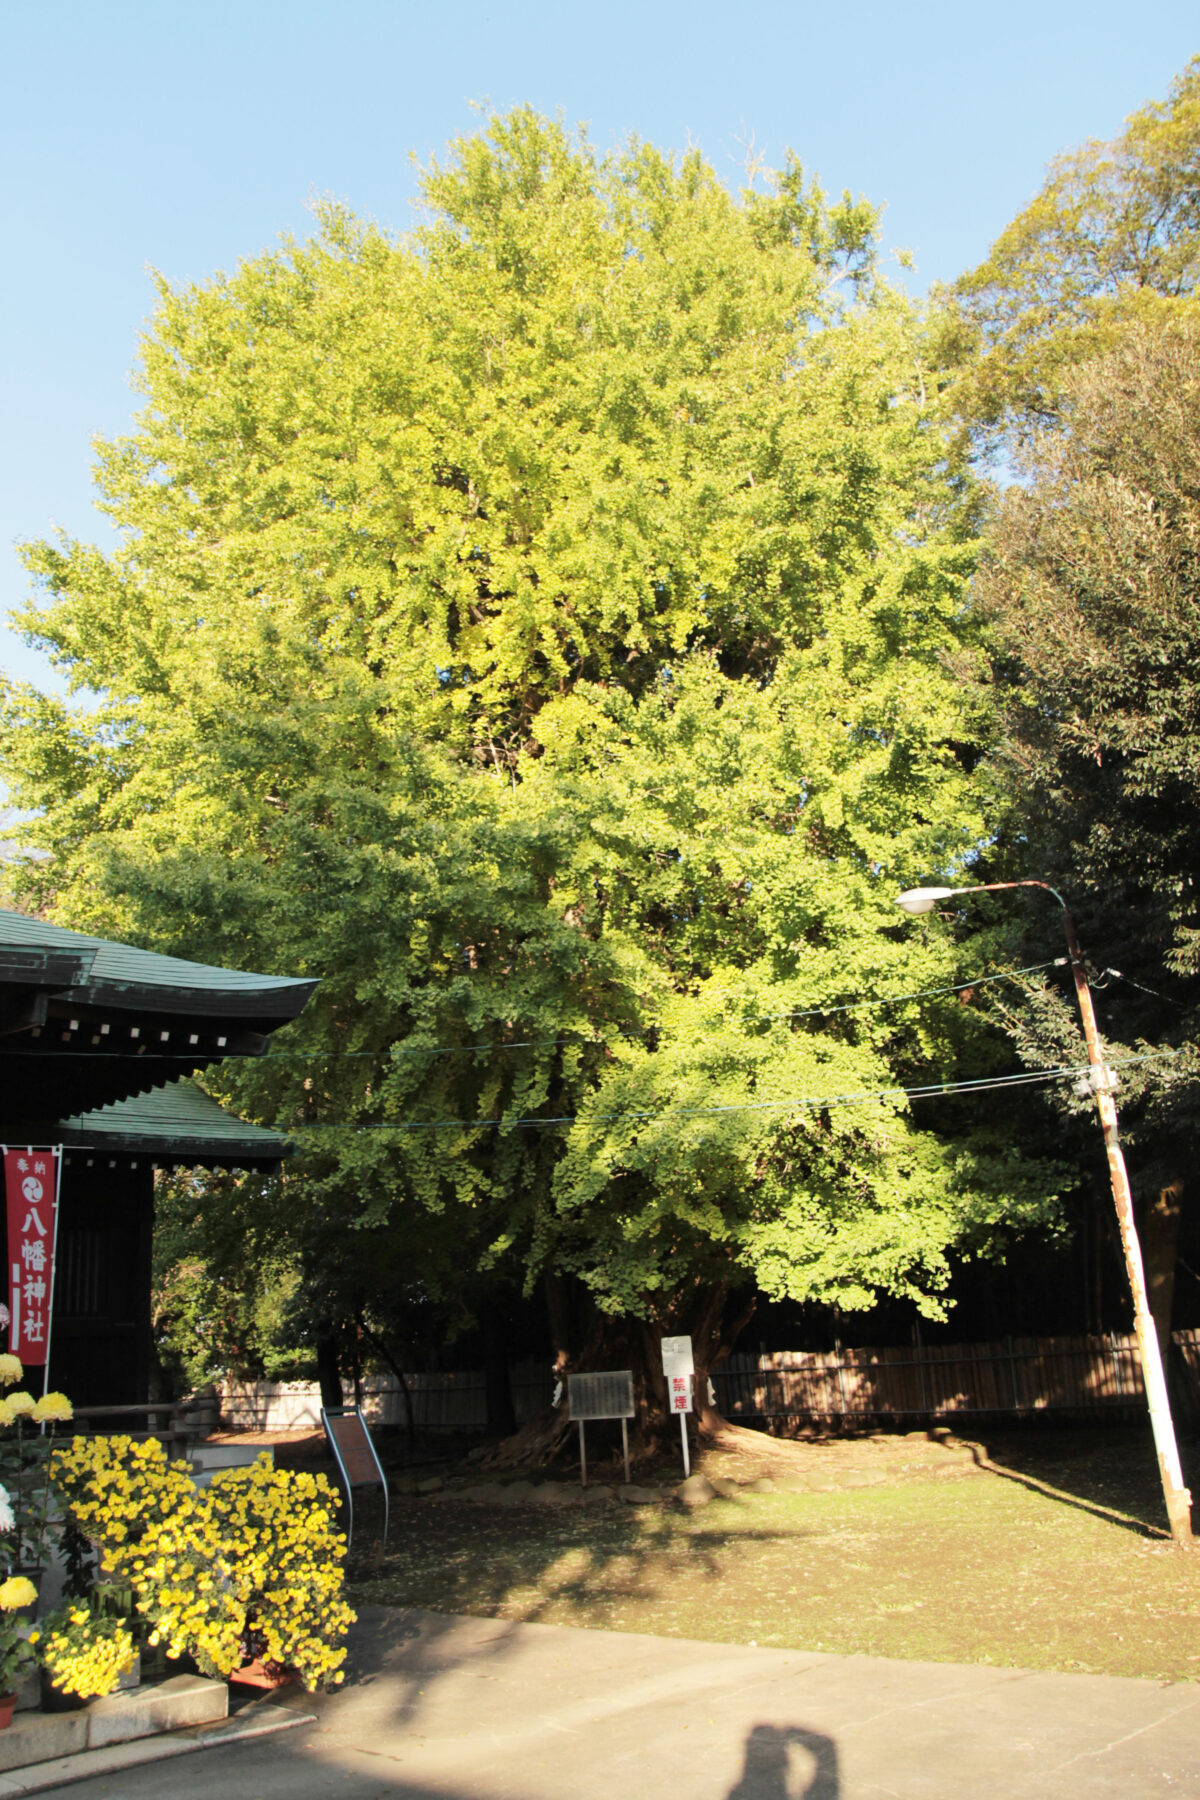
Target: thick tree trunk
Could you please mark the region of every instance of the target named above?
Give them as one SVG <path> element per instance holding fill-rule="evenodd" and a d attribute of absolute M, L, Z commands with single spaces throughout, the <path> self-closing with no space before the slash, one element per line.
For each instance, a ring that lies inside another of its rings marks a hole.
<path fill-rule="evenodd" d="M 1180 1421 L 1196 1422 L 1197 1407 L 1193 1384 L 1185 1375 L 1181 1362 L 1174 1354 L 1171 1337 L 1171 1325 L 1179 1241 L 1186 1184 L 1184 1178 L 1177 1177 L 1161 1189 L 1155 1199 L 1146 1208 L 1140 1233 L 1150 1308 L 1173 1407 Z"/>
<path fill-rule="evenodd" d="M 404 1370 L 385 1342 L 364 1323 L 362 1329 L 369 1342 L 373 1345 L 386 1362 L 398 1381 L 403 1399 L 406 1419 L 406 1434 L 410 1444 L 416 1441 L 415 1422 L 411 1392 Z"/>
<path fill-rule="evenodd" d="M 517 1427 L 508 1367 L 506 1337 L 502 1312 L 492 1298 L 482 1304 L 480 1323 L 483 1344 L 487 1432 L 494 1436 L 514 1434 Z"/>
<path fill-rule="evenodd" d="M 753 1315 L 753 1299 L 730 1317 L 728 1283 L 715 1283 L 686 1290 L 642 1319 L 604 1316 L 588 1301 L 583 1321 L 574 1321 L 577 1338 L 573 1345 L 568 1334 L 573 1323 L 566 1284 L 557 1277 L 547 1277 L 546 1293 L 555 1353 L 554 1374 L 563 1387 L 558 1402 L 498 1447 L 491 1461 L 504 1466 L 537 1467 L 561 1457 L 576 1455 L 576 1435 L 568 1417 L 567 1378 L 571 1373 L 626 1369 L 632 1372 L 637 1413 L 630 1434 L 632 1455 L 640 1462 L 677 1444 L 679 1429 L 669 1412 L 667 1387 L 662 1368 L 661 1337 L 684 1335 L 692 1337 L 695 1368 L 693 1403 L 696 1410 L 689 1420 L 690 1438 L 727 1438 L 732 1431 L 709 1396 L 709 1380 Z"/>
<path fill-rule="evenodd" d="M 331 1328 L 326 1326 L 318 1330 L 317 1343 L 317 1369 L 323 1407 L 328 1410 L 342 1407 L 344 1403 L 344 1393 L 340 1376 L 337 1340 Z"/>

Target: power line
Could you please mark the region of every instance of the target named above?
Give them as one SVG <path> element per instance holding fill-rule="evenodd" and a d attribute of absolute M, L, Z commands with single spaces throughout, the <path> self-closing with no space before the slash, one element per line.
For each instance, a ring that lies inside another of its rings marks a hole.
<path fill-rule="evenodd" d="M 462 1130 L 469 1132 L 503 1125 L 506 1130 L 626 1120 L 701 1117 L 845 1105 L 882 1104 L 889 1099 L 924 1099 L 964 1093 L 979 1093 L 1045 1084 L 1088 1076 L 1090 1066 L 1060 1065 L 1006 1076 L 888 1088 L 865 1092 L 816 1096 L 801 1096 L 777 1101 L 745 1102 L 722 1106 L 632 1109 L 603 1114 L 520 1117 L 506 1122 L 502 1117 L 391 1122 L 315 1122 L 289 1127 L 275 1126 L 284 1136 L 293 1136 L 316 1130 L 376 1131 Z M 1169 1050 L 1110 1061 L 1109 1067 L 1122 1067 L 1177 1053 Z"/>
<path fill-rule="evenodd" d="M 321 1051 L 272 1046 L 264 1056 L 248 1051 L 218 1051 L 208 1058 L 194 1051 L 153 1051 L 153 1060 L 197 1063 L 249 1061 L 260 1065 L 284 1061 L 316 1062 L 413 1058 L 516 1050 L 530 1048 L 601 1046 L 611 1041 L 599 1035 L 591 1037 L 574 1036 L 549 1039 L 480 1042 L 471 1044 L 410 1047 L 395 1045 L 368 1051 Z M 1065 966 L 1066 959 L 1062 957 L 1012 970 L 973 977 L 955 984 L 813 1008 L 749 1016 L 739 1022 L 745 1026 L 841 1015 L 887 1007 L 910 1001 L 972 991 L 979 987 L 1020 978 L 1052 967 Z M 0 1046 L 0 1056 L 68 1057 L 74 1060 L 111 1060 L 120 1053 L 115 1050 L 40 1049 L 31 1052 L 28 1046 Z M 643 1036 L 666 1029 L 661 1021 L 642 1027 L 617 1027 L 616 1037 Z"/>

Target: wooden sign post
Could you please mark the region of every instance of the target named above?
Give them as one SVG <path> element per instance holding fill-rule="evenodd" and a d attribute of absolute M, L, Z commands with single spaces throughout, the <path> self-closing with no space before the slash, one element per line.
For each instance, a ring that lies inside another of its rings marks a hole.
<path fill-rule="evenodd" d="M 361 1410 L 357 1408 L 322 1409 L 321 1414 L 322 1422 L 336 1461 L 340 1478 L 345 1490 L 348 1513 L 347 1546 L 352 1538 L 353 1524 L 353 1489 L 378 1484 L 382 1489 L 384 1510 L 383 1543 L 386 1543 L 389 1518 L 388 1484 Z"/>

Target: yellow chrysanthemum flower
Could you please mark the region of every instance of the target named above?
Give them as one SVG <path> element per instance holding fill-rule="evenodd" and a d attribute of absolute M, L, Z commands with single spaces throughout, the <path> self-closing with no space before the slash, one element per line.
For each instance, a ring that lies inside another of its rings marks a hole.
<path fill-rule="evenodd" d="M 73 1408 L 71 1402 L 66 1395 L 58 1391 L 51 1391 L 38 1400 L 34 1406 L 32 1416 L 35 1422 L 46 1423 L 69 1422 L 73 1417 Z"/>
<path fill-rule="evenodd" d="M 30 1415 L 34 1412 L 36 1403 L 32 1395 L 24 1390 L 18 1390 L 6 1397 L 5 1403 L 12 1418 Z"/>
<path fill-rule="evenodd" d="M 24 1576 L 11 1576 L 0 1585 L 0 1610 L 13 1611 L 36 1602 L 37 1598 L 37 1590 L 32 1582 Z"/>
<path fill-rule="evenodd" d="M 22 1363 L 18 1357 L 9 1353 L 0 1353 L 0 1385 L 7 1387 L 22 1379 L 24 1371 Z"/>

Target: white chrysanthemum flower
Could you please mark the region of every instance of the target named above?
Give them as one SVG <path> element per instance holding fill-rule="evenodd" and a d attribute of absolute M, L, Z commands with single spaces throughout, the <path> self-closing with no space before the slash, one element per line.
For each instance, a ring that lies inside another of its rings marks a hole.
<path fill-rule="evenodd" d="M 9 1492 L 0 1483 L 0 1535 L 15 1530 L 15 1519 Z"/>

